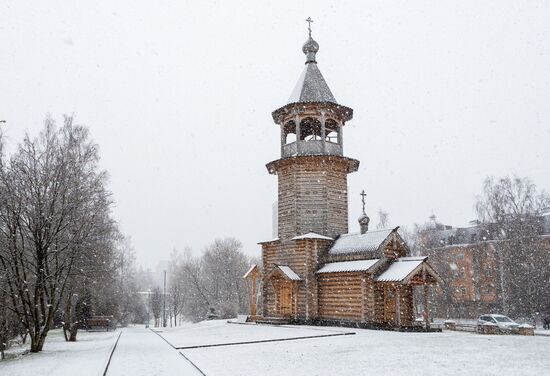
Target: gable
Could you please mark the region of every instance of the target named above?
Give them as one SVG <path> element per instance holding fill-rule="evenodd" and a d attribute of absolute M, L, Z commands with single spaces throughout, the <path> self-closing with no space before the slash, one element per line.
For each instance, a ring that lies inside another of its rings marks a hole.
<path fill-rule="evenodd" d="M 393 229 L 389 229 L 373 231 L 369 231 L 363 234 L 358 233 L 344 234 L 337 238 L 328 252 L 328 256 L 335 256 L 355 254 L 363 254 L 365 259 L 378 258 L 384 257 L 385 255 L 391 258 L 406 256 L 409 252 L 408 246 L 398 232 L 399 226 Z M 393 250 L 396 254 L 392 257 Z"/>

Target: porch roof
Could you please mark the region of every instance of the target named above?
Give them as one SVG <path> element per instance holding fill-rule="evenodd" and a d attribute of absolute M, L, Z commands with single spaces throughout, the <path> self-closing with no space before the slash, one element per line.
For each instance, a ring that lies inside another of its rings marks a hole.
<path fill-rule="evenodd" d="M 253 264 L 243 276 L 244 279 L 249 278 L 247 277 L 252 276 L 253 273 L 258 273 L 258 266 L 255 264 Z"/>
<path fill-rule="evenodd" d="M 399 258 L 389 266 L 390 267 L 374 280 L 380 282 L 395 282 L 408 283 L 416 275 L 420 272 L 426 273 L 430 278 L 432 282 L 441 282 L 441 278 L 439 276 L 426 261 L 427 257 L 424 256 L 420 257 L 405 257 Z"/>
<path fill-rule="evenodd" d="M 273 269 L 267 274 L 265 278 L 268 279 L 275 273 L 279 273 L 286 279 L 292 281 L 302 281 L 301 277 L 288 266 L 286 265 L 275 265 Z"/>

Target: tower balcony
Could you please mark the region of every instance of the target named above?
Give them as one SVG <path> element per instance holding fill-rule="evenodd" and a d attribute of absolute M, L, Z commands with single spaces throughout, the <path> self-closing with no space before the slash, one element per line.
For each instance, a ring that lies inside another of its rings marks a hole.
<path fill-rule="evenodd" d="M 322 140 L 299 140 L 301 141 L 296 141 L 283 145 L 282 150 L 282 158 L 285 158 L 300 155 L 333 155 L 342 156 L 343 154 L 342 146 L 340 144 L 328 141 Z"/>

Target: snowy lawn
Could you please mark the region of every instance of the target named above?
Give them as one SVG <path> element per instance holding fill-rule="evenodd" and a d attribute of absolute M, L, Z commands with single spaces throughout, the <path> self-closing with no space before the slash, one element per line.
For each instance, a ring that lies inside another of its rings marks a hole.
<path fill-rule="evenodd" d="M 187 324 L 181 327 L 175 328 L 154 329 L 158 333 L 175 347 L 188 347 L 241 342 L 283 339 L 287 339 L 297 337 L 322 336 L 333 334 L 339 334 L 345 332 L 354 332 L 354 329 L 344 328 L 332 328 L 299 326 L 278 326 L 246 324 L 230 324 L 225 320 L 215 320 L 211 321 L 205 321 L 194 324 Z"/>
<path fill-rule="evenodd" d="M 48 335 L 43 351 L 39 353 L 31 353 L 4 361 L 0 361 L 0 375 L 18 376 L 39 375 L 76 375 L 83 376 L 90 375 L 97 376 L 103 373 L 110 351 L 115 342 L 119 332 L 90 332 L 80 331 L 77 338 L 78 342 L 65 342 L 62 332 L 58 330 L 52 330 Z"/>
<path fill-rule="evenodd" d="M 242 345 L 180 350 L 207 375 L 241 375 L 260 374 L 265 376 L 298 374 L 303 375 L 454 375 L 547 375 L 550 369 L 550 337 L 537 336 L 533 337 L 502 335 L 490 336 L 459 332 L 427 333 L 401 333 L 397 332 L 354 329 L 355 335 Z M 211 322 L 197 324 L 193 327 L 169 330 L 162 334 L 179 344 L 196 343 L 226 342 L 258 339 L 264 333 L 271 338 L 277 337 L 277 331 L 282 336 L 299 336 L 306 332 L 321 330 L 342 330 L 342 328 L 248 326 Z"/>

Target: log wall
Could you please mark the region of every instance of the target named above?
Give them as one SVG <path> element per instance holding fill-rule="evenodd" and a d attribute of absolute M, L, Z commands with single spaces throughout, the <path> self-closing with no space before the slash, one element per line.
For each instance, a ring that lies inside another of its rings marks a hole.
<path fill-rule="evenodd" d="M 361 321 L 364 315 L 363 298 L 362 273 L 330 273 L 318 275 L 318 281 L 319 317 L 322 319 L 333 319 L 354 320 Z"/>
<path fill-rule="evenodd" d="M 324 251 L 332 241 L 317 239 L 302 239 L 304 240 L 266 243 L 262 244 L 263 266 L 264 273 L 268 273 L 277 265 L 289 265 L 303 280 L 297 283 L 296 306 L 297 317 L 307 319 L 316 319 L 318 313 L 317 304 L 318 300 L 317 295 L 317 279 L 315 273 L 318 267 L 319 252 Z M 264 316 L 273 316 L 277 315 L 276 304 L 276 299 L 271 281 L 264 280 L 263 289 Z"/>
<path fill-rule="evenodd" d="M 278 230 L 279 238 L 284 241 L 309 232 L 313 232 L 331 237 L 348 232 L 347 176 L 350 162 L 345 158 L 322 156 L 294 157 L 286 163 L 281 163 L 277 166 L 278 184 Z"/>

